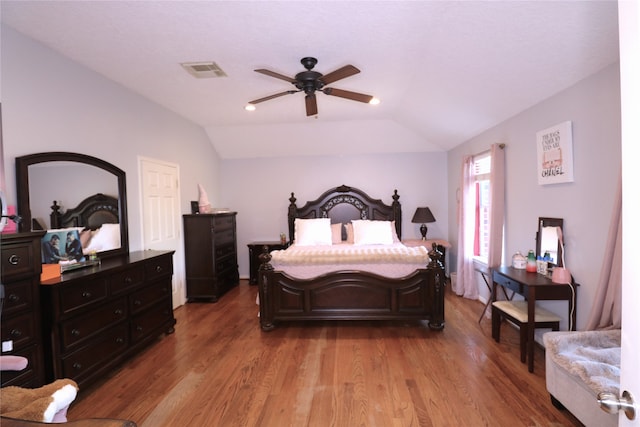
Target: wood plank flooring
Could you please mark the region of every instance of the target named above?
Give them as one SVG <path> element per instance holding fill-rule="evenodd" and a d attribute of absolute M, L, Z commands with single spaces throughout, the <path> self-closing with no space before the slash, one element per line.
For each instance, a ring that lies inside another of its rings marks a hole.
<path fill-rule="evenodd" d="M 360 426 L 581 426 L 571 414 L 552 407 L 545 385 L 543 349 L 536 348 L 534 374 L 528 373 L 526 364 L 520 363 L 517 330 L 504 323 L 500 345 L 491 339 L 491 322 L 487 319 L 477 323 L 483 304 L 454 296 L 448 289 L 445 304 L 445 327 L 443 331 L 432 331 L 422 322 L 327 322 L 283 324 L 271 332 L 261 332 L 255 302 L 257 288 L 244 281 L 215 303 L 191 303 L 176 309 L 177 326 L 174 334 L 160 338 L 146 350 L 99 383 L 81 391 L 67 414 L 70 420 L 94 417 L 133 419 L 141 427 L 176 426 L 323 426 L 351 427 Z"/>

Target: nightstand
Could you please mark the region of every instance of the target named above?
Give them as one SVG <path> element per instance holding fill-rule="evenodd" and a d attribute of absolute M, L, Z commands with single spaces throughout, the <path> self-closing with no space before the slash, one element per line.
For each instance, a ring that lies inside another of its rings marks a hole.
<path fill-rule="evenodd" d="M 288 243 L 284 243 L 284 244 L 279 241 L 261 241 L 257 242 L 252 242 L 247 245 L 249 249 L 250 268 L 250 272 L 249 285 L 258 285 L 258 270 L 260 265 L 260 261 L 259 256 L 263 251 L 263 247 L 267 246 L 269 251 L 286 249 L 289 245 Z"/>

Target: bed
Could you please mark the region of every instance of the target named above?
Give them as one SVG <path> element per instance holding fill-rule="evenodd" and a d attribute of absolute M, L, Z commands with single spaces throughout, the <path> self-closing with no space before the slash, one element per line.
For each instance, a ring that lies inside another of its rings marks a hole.
<path fill-rule="evenodd" d="M 277 323 L 289 321 L 328 320 L 426 320 L 430 329 L 441 330 L 444 326 L 444 298 L 445 276 L 441 252 L 434 246 L 423 263 L 415 266 L 405 274 L 388 275 L 363 264 L 344 262 L 332 267 L 327 266 L 324 272 L 317 271 L 307 278 L 275 264 L 274 259 L 287 257 L 279 251 L 268 252 L 268 248 L 260 255 L 259 284 L 260 324 L 264 332 L 274 329 Z M 399 251 L 413 250 L 397 242 L 401 237 L 402 213 L 397 190 L 393 193 L 391 205 L 371 197 L 359 189 L 343 185 L 327 191 L 315 200 L 298 207 L 293 192 L 289 198 L 288 221 L 290 241 L 295 243 L 286 252 L 296 247 L 296 228 L 303 222 L 295 220 L 326 219 L 334 226 L 338 224 L 369 225 L 380 226 L 385 220 L 395 231 L 394 242 L 389 245 Z M 333 243 L 336 247 L 345 245 L 344 241 L 349 241 L 349 227 L 343 226 L 340 231 L 340 243 L 335 241 L 337 229 L 333 228 Z M 311 245 L 310 250 L 322 251 L 327 248 L 315 248 Z M 309 259 L 314 260 L 313 254 Z M 359 221 L 374 223 L 368 224 Z"/>

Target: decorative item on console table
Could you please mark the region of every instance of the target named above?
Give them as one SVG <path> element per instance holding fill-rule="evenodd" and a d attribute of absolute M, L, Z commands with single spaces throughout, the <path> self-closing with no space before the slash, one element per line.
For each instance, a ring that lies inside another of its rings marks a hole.
<path fill-rule="evenodd" d="M 70 378 L 77 382 L 80 388 L 105 376 L 125 359 L 139 352 L 163 333 L 173 333 L 176 321 L 173 314 L 172 295 L 173 251 L 134 251 L 127 256 L 107 258 L 98 265 L 68 272 L 59 277 L 43 281 L 41 285 L 45 353 L 47 382 L 58 378 Z"/>
<path fill-rule="evenodd" d="M 214 302 L 230 289 L 239 284 L 239 277 L 237 257 L 236 224 L 236 212 L 189 215 L 183 215 L 184 228 L 186 279 L 186 295 L 189 302 L 200 299 L 207 299 Z"/>
<path fill-rule="evenodd" d="M 261 253 L 263 253 L 264 246 L 267 246 L 269 252 L 276 250 L 281 250 L 286 249 L 289 245 L 287 242 L 283 243 L 280 241 L 256 241 L 248 244 L 250 265 L 250 272 L 249 285 L 258 285 L 258 271 L 261 262 L 259 257 Z"/>
<path fill-rule="evenodd" d="M 2 387 L 11 385 L 32 388 L 44 385 L 44 374 L 43 353 L 40 314 L 40 275 L 41 271 L 40 252 L 40 243 L 45 231 L 1 235 L 1 282 L 4 287 L 4 292 L 1 310 L 1 328 L 2 355 L 14 355 L 26 357 L 28 361 L 27 369 L 19 371 L 1 371 L 1 383 Z"/>

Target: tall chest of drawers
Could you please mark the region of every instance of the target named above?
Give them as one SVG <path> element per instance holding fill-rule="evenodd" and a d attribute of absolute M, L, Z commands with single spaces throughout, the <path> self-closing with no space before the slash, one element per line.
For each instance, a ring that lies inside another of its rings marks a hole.
<path fill-rule="evenodd" d="M 186 278 L 186 296 L 189 301 L 201 299 L 207 299 L 215 302 L 226 292 L 239 283 L 239 276 L 237 258 L 236 223 L 236 212 L 214 214 L 195 214 L 183 216 L 184 226 Z"/>
<path fill-rule="evenodd" d="M 41 239 L 45 232 L 28 232 L 30 233 L 7 234 L 0 236 L 1 280 L 4 287 L 4 297 L 1 316 L 1 325 L 2 355 L 19 355 L 27 358 L 28 362 L 27 368 L 21 371 L 1 371 L 1 386 L 15 385 L 30 388 L 41 386 L 44 382 L 44 373 L 40 309 L 40 294 L 39 290 L 41 267 Z"/>
<path fill-rule="evenodd" d="M 173 272 L 172 251 L 132 251 L 128 256 L 105 259 L 100 265 L 64 273 L 61 277 L 44 281 L 41 286 L 45 360 L 50 361 L 45 365 L 47 382 L 59 378 L 70 378 L 76 381 L 81 387 L 100 379 L 127 358 L 138 352 L 163 333 L 173 333 L 176 321 L 173 314 L 171 277 Z"/>

